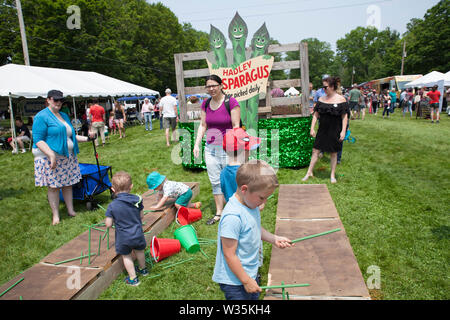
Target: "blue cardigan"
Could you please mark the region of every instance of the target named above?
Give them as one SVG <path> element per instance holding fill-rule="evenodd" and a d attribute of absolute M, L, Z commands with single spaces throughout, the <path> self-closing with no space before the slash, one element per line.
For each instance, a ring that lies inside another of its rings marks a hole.
<path fill-rule="evenodd" d="M 40 141 L 45 141 L 52 150 L 58 154 L 69 157 L 66 128 L 64 124 L 52 113 L 48 107 L 38 112 L 34 119 L 32 128 L 33 144 L 33 148 L 37 148 L 36 144 Z M 60 111 L 60 114 L 64 120 L 68 123 L 72 131 L 72 140 L 74 145 L 73 152 L 76 156 L 79 152 L 79 150 L 75 130 L 71 124 L 70 119 L 66 113 Z"/>

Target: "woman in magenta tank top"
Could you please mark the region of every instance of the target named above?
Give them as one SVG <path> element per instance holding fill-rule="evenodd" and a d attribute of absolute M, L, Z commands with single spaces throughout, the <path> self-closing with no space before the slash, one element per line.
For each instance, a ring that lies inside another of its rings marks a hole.
<path fill-rule="evenodd" d="M 205 161 L 208 174 L 212 187 L 216 208 L 216 215 L 206 222 L 208 225 L 213 224 L 219 220 L 226 200 L 220 187 L 220 172 L 227 164 L 227 157 L 222 145 L 222 141 L 227 129 L 237 128 L 240 124 L 240 106 L 236 99 L 230 97 L 229 103 L 230 109 L 229 113 L 225 105 L 225 94 L 222 89 L 222 81 L 220 77 L 216 75 L 211 75 L 206 78 L 206 87 L 207 92 L 211 97 L 209 105 L 206 105 L 208 100 L 204 101 L 201 107 L 201 121 L 193 150 L 195 158 L 199 157 L 201 142 L 206 132 Z"/>

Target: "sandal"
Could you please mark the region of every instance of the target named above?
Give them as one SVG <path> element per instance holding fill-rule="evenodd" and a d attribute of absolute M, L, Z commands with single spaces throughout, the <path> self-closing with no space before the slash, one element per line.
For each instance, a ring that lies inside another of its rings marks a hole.
<path fill-rule="evenodd" d="M 211 225 L 214 224 L 220 220 L 221 215 L 216 215 L 218 214 L 214 215 L 214 217 L 210 219 L 206 222 L 207 225 Z M 216 220 L 215 217 L 219 217 L 220 218 Z"/>

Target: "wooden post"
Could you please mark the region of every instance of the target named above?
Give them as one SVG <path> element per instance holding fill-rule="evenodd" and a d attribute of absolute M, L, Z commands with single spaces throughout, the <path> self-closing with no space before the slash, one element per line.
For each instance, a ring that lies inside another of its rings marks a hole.
<path fill-rule="evenodd" d="M 300 66 L 301 84 L 302 98 L 301 96 L 302 106 L 302 116 L 309 116 L 310 111 L 309 110 L 309 68 L 308 49 L 308 45 L 305 41 L 300 44 Z"/>
<path fill-rule="evenodd" d="M 183 62 L 183 54 L 175 54 L 174 56 L 176 76 L 177 91 L 179 103 L 180 111 L 180 118 L 181 122 L 187 122 L 188 119 L 187 114 L 187 105 L 185 97 L 184 77 Z"/>

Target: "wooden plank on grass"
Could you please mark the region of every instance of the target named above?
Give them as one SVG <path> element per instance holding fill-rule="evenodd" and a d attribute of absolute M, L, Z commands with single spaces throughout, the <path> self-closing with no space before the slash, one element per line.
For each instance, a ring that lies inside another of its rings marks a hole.
<path fill-rule="evenodd" d="M 293 248 L 279 249 L 273 246 L 269 268 L 268 286 L 278 285 L 283 282 L 291 284 L 302 283 L 309 283 L 309 287 L 288 288 L 290 299 L 318 300 L 371 299 L 343 225 L 340 219 L 326 185 L 281 185 L 279 192 L 275 234 L 288 237 L 292 240 L 309 236 L 340 228 L 339 231 L 297 242 Z M 282 299 L 281 289 L 272 289 L 267 291 L 265 299 Z M 322 204 L 322 209 L 317 208 Z"/>

